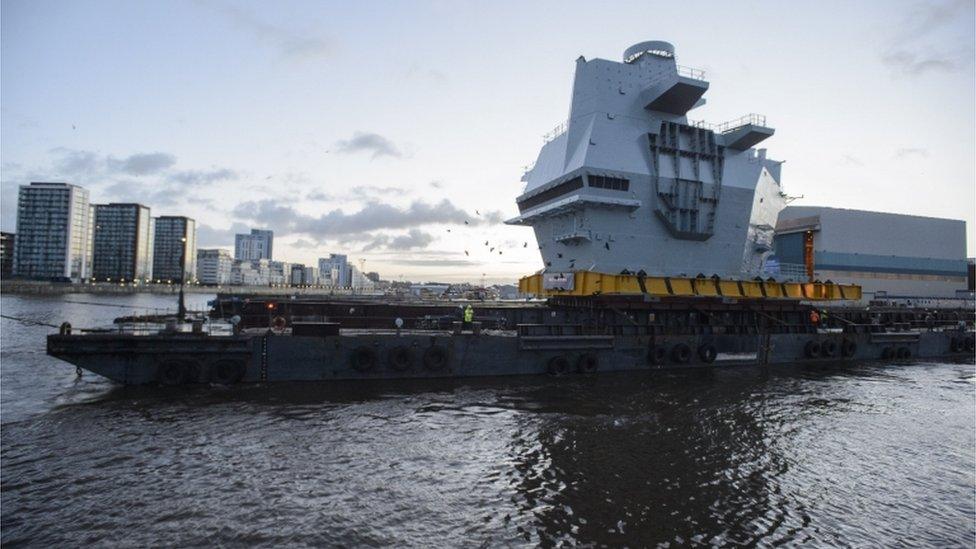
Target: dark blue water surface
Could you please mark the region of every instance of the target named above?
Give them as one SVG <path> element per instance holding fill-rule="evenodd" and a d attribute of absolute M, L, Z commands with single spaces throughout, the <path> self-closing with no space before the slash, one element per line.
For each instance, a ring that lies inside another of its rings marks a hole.
<path fill-rule="evenodd" d="M 43 337 L 53 329 L 3 319 L 0 371 L 2 544 L 41 546 L 202 546 L 256 544 L 267 546 L 467 546 L 576 545 L 685 546 L 690 545 L 971 546 L 975 544 L 976 369 L 972 363 L 858 364 L 849 366 L 750 368 L 682 374 L 619 374 L 560 380 L 539 378 L 429 383 L 329 383 L 176 390 L 118 387 L 91 374 L 76 379 L 74 367 L 45 356 Z M 55 324 L 67 319 L 77 326 L 103 324 L 133 308 L 172 307 L 172 298 L 148 295 L 116 297 L 70 295 L 50 298 L 1 297 L 2 314 Z M 194 296 L 199 308 L 207 297 Z"/>

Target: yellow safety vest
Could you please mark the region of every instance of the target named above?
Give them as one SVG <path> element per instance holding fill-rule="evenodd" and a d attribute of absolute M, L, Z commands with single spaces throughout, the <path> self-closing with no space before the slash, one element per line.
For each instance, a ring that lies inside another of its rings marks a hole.
<path fill-rule="evenodd" d="M 469 307 L 465 309 L 464 314 L 464 322 L 472 322 L 473 320 L 474 313 L 473 308 Z"/>

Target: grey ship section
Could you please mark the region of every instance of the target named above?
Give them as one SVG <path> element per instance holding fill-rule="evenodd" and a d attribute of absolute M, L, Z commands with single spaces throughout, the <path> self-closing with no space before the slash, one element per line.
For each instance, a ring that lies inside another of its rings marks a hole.
<path fill-rule="evenodd" d="M 724 278 L 750 277 L 762 272 L 765 258 L 769 255 L 777 215 L 786 203 L 780 184 L 781 162 L 767 158 L 765 150 L 752 148 L 774 133 L 758 114 L 720 125 L 689 121 L 688 112 L 702 104 L 709 86 L 702 71 L 677 65 L 672 44 L 650 40 L 625 50 L 623 62 L 577 58 L 569 120 L 548 136 L 536 162 L 524 175 L 525 190 L 517 199 L 520 215 L 506 222 L 534 228 L 547 273 L 590 271 L 610 274 L 643 272 L 658 276 L 717 275 Z"/>

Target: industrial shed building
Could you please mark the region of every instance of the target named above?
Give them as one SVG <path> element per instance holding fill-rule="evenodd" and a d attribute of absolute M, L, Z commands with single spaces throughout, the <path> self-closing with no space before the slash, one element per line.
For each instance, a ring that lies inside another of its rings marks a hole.
<path fill-rule="evenodd" d="M 774 240 L 775 254 L 782 267 L 802 270 L 805 260 L 805 243 L 811 238 L 815 279 L 862 285 L 866 300 L 878 295 L 916 297 L 953 297 L 967 286 L 966 231 L 965 221 L 858 210 L 805 206 L 788 206 L 779 213 Z"/>

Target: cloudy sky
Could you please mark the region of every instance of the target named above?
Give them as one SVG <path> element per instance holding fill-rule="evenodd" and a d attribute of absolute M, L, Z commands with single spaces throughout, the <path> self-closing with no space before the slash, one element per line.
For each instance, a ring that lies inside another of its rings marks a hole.
<path fill-rule="evenodd" d="M 772 157 L 785 160 L 784 186 L 803 203 L 966 219 L 969 225 L 969 254 L 974 256 L 974 126 L 974 0 L 842 2 L 446 2 L 33 1 L 3 0 L 0 16 L 2 51 L 0 70 L 0 226 L 15 229 L 16 187 L 33 180 L 66 181 L 89 187 L 94 202 L 140 201 L 158 215 L 183 214 L 198 220 L 200 246 L 233 246 L 233 233 L 254 226 L 274 229 L 276 259 L 309 262 L 330 252 L 347 253 L 390 279 L 511 280 L 541 267 L 530 229 L 500 225 L 500 220 L 515 215 L 522 167 L 534 161 L 544 134 L 567 116 L 575 57 L 618 59 L 625 48 L 641 40 L 662 39 L 675 43 L 679 63 L 705 69 L 711 84 L 707 103 L 693 118 L 720 122 L 751 112 L 766 114 L 777 135 L 765 143 Z M 487 254 L 483 241 L 496 242 L 505 254 Z"/>

